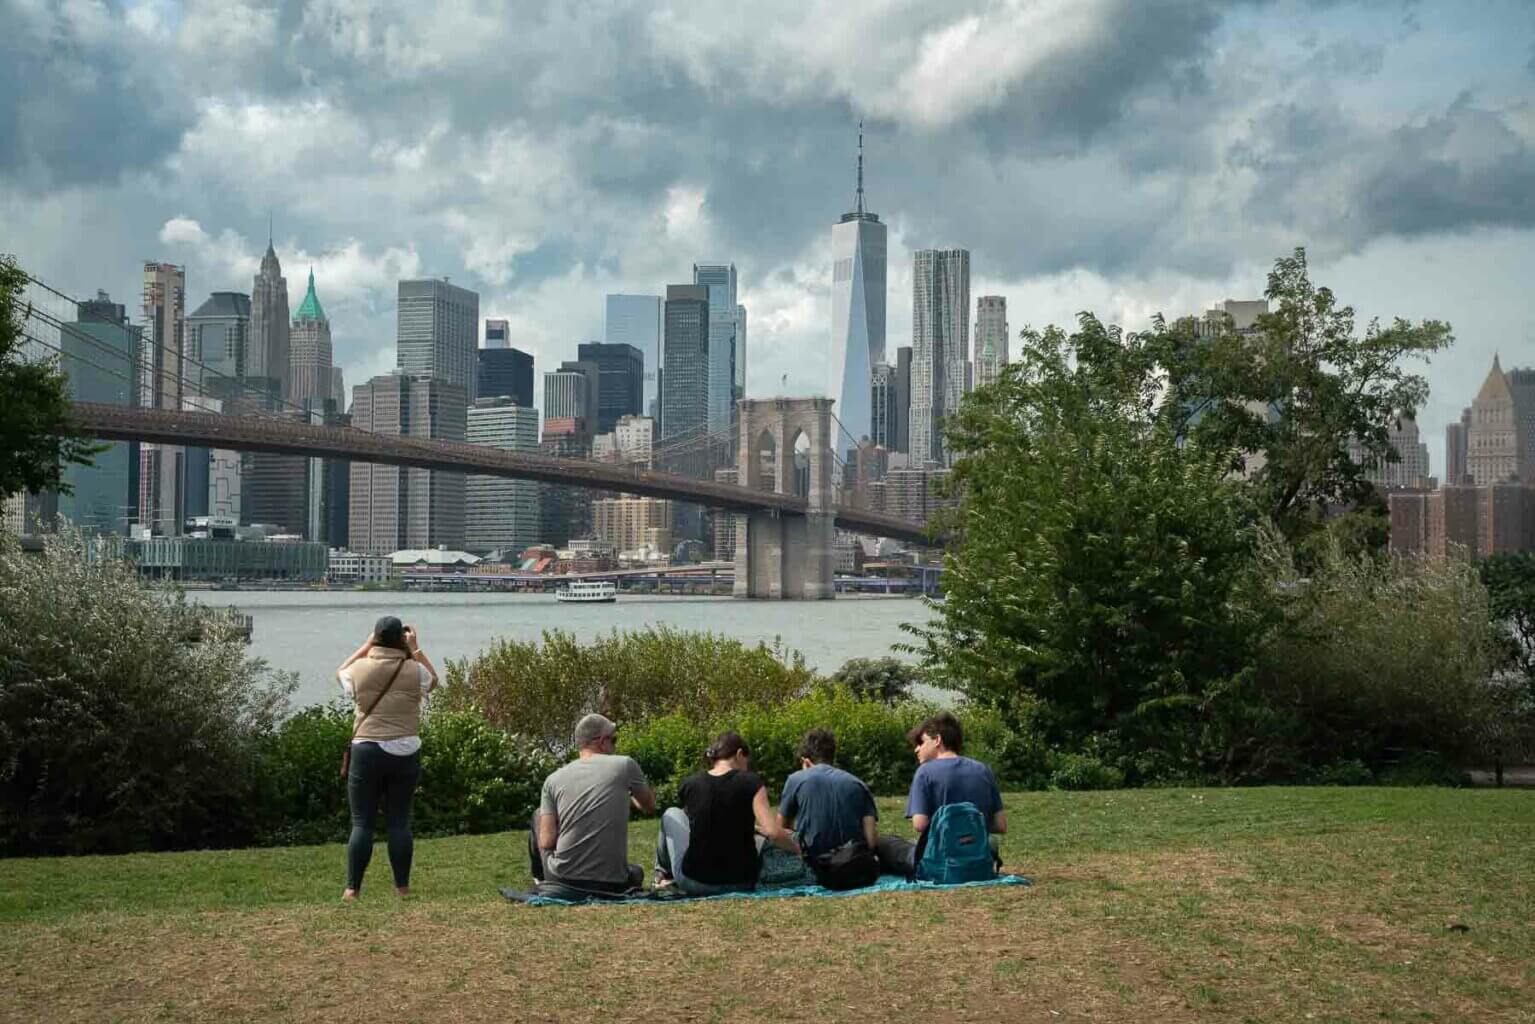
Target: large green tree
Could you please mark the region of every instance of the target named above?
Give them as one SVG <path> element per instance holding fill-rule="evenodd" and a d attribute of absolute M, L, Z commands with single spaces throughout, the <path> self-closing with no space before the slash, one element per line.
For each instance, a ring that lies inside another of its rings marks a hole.
<path fill-rule="evenodd" d="M 71 463 L 87 464 L 96 447 L 72 426 L 69 415 L 69 399 L 65 377 L 54 362 L 24 358 L 23 350 L 26 315 L 24 295 L 28 277 L 12 257 L 0 254 L 0 499 L 20 491 L 68 490 L 61 480 L 62 466 Z"/>
<path fill-rule="evenodd" d="M 940 619 L 922 634 L 928 669 L 938 681 L 1031 720 L 1048 743 L 1071 749 L 1095 745 L 1106 753 L 1158 749 L 1161 768 L 1124 764 L 1130 774 L 1187 774 L 1199 770 L 1215 700 L 1248 665 L 1254 631 L 1241 601 L 1235 600 L 1258 515 L 1245 484 L 1230 473 L 1231 451 L 1180 437 L 1181 420 L 1163 399 L 1162 345 L 1156 336 L 1124 336 L 1085 313 L 1070 337 L 1057 328 L 1023 332 L 1020 356 L 993 385 L 974 392 L 948 426 L 948 441 L 960 455 L 949 484 L 964 500 L 949 525 L 956 544 L 948 557 Z"/>
<path fill-rule="evenodd" d="M 1497 554 L 1483 560 L 1478 566 L 1481 579 L 1488 591 L 1491 618 L 1504 646 L 1509 665 L 1517 671 L 1535 697 L 1535 552 Z"/>
<path fill-rule="evenodd" d="M 1395 459 L 1388 432 L 1402 417 L 1411 417 L 1427 398 L 1428 382 L 1408 365 L 1452 343 L 1450 325 L 1429 319 L 1415 324 L 1397 317 L 1387 326 L 1374 319 L 1359 334 L 1353 308 L 1341 305 L 1330 289 L 1312 283 L 1304 249 L 1299 250 L 1276 261 L 1265 292 L 1270 308 L 1249 331 L 1237 332 L 1228 320 L 1215 333 L 1197 332 L 1194 321 L 1157 322 L 1147 343 L 1159 349 L 1167 370 L 1171 407 L 1183 415 L 1182 431 L 1205 448 L 1225 449 L 1233 454 L 1232 468 L 1247 475 L 1263 510 L 1291 538 L 1304 535 L 1337 510 L 1357 507 L 1372 491 L 1363 465 L 1350 454 L 1351 439 L 1362 445 L 1367 465 L 1379 458 Z"/>

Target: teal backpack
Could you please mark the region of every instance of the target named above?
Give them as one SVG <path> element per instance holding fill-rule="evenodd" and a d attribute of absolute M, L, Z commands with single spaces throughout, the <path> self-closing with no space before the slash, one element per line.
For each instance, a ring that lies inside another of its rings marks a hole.
<path fill-rule="evenodd" d="M 940 807 L 929 824 L 925 849 L 917 869 L 917 877 L 922 880 L 945 884 L 985 880 L 996 876 L 985 818 L 972 802 L 960 802 Z"/>

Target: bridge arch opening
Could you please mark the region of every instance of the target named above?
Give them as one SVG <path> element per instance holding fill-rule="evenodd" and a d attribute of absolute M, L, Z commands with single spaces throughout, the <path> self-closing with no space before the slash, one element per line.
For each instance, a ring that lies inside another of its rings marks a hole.
<path fill-rule="evenodd" d="M 748 486 L 761 491 L 774 492 L 777 486 L 777 449 L 771 430 L 764 429 L 757 437 L 752 447 L 749 465 L 753 479 L 743 482 Z"/>
<path fill-rule="evenodd" d="M 790 486 L 790 492 L 796 496 L 803 497 L 808 496 L 810 489 L 811 444 L 807 433 L 799 428 L 789 446 L 792 456 Z"/>

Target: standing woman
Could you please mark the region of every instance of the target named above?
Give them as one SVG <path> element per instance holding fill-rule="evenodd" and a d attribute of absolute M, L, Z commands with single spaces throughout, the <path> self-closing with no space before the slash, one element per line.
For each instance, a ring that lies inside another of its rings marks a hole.
<path fill-rule="evenodd" d="M 348 878 L 343 900 L 356 900 L 373 851 L 374 832 L 381 804 L 387 819 L 388 853 L 398 894 L 408 896 L 413 847 L 409 816 L 420 773 L 419 719 L 422 699 L 437 686 L 437 672 L 419 646 L 415 632 L 392 615 L 378 619 L 372 636 L 336 670 L 342 688 L 356 702 L 347 787 L 352 823 L 348 849 Z"/>

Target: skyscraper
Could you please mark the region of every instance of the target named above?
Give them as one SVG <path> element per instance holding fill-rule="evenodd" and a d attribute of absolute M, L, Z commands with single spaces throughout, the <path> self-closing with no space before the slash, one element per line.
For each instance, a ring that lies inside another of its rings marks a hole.
<path fill-rule="evenodd" d="M 266 389 L 279 398 L 286 397 L 289 391 L 288 383 L 290 338 L 290 320 L 287 285 L 269 236 L 269 245 L 254 280 L 250 301 L 250 339 L 247 349 L 244 372 L 245 378 L 264 379 Z"/>
<path fill-rule="evenodd" d="M 862 126 L 860 122 L 854 210 L 844 214 L 833 228 L 832 336 L 829 393 L 837 400 L 833 410 L 845 429 L 839 443 L 845 455 L 855 449 L 859 439 L 869 436 L 872 426 L 870 403 L 872 366 L 885 361 L 886 327 L 886 228 L 875 214 L 864 209 Z"/>
<path fill-rule="evenodd" d="M 1009 333 L 1005 296 L 980 296 L 977 301 L 977 313 L 974 343 L 974 382 L 976 387 L 983 387 L 995 381 L 1008 360 L 1008 341 Z"/>
<path fill-rule="evenodd" d="M 735 378 L 734 400 L 738 401 L 745 397 L 747 346 L 747 308 L 743 305 L 736 306 L 735 352 L 734 356 Z"/>
<path fill-rule="evenodd" d="M 316 294 L 314 275 L 311 268 L 306 295 L 291 319 L 289 358 L 289 399 L 294 404 L 302 406 L 310 400 L 323 400 L 331 397 L 332 385 L 333 352 L 330 325 Z"/>
<path fill-rule="evenodd" d="M 112 303 L 105 292 L 98 292 L 98 299 L 79 303 L 78 319 L 60 330 L 60 365 L 67 375 L 69 395 L 73 400 L 132 406 L 137 400 L 141 340 L 138 328 L 129 326 L 123 305 Z M 61 478 L 72 493 L 59 493 L 56 511 L 85 532 L 124 535 L 133 515 L 137 496 L 130 490 L 138 455 L 137 442 L 110 442 L 104 451 L 94 455 L 89 465 L 67 464 L 61 468 Z"/>
<path fill-rule="evenodd" d="M 519 406 L 530 408 L 534 406 L 534 360 L 532 355 L 515 348 L 507 347 L 494 348 L 486 347 L 478 351 L 477 395 L 482 398 L 509 397 Z"/>
<path fill-rule="evenodd" d="M 144 376 L 141 395 L 145 407 L 180 411 L 183 404 L 185 321 L 185 269 L 171 264 L 149 262 L 144 265 L 143 306 Z M 145 443 L 140 448 L 138 524 L 158 533 L 172 537 L 180 533 L 181 483 L 185 453 L 180 446 Z"/>
<path fill-rule="evenodd" d="M 608 294 L 606 300 L 604 341 L 609 344 L 630 344 L 641 351 L 645 370 L 641 413 L 654 417 L 659 415 L 659 400 L 662 360 L 662 341 L 664 334 L 664 300 L 661 296 L 628 294 Z"/>
<path fill-rule="evenodd" d="M 1444 486 L 1457 486 L 1465 483 L 1468 475 L 1468 436 L 1471 419 L 1471 410 L 1467 408 L 1462 411 L 1460 420 L 1446 426 L 1446 461 Z"/>
<path fill-rule="evenodd" d="M 484 349 L 506 349 L 510 347 L 509 335 L 510 331 L 509 321 L 505 319 L 494 319 L 486 318 L 485 323 L 485 336 Z"/>
<path fill-rule="evenodd" d="M 405 548 L 462 547 L 464 543 L 464 474 L 442 471 L 354 462 L 350 468 L 349 545 L 358 552 L 384 554 Z M 467 418 L 463 386 L 424 375 L 410 376 L 399 373 L 379 376 L 353 389 L 352 426 L 385 436 L 406 436 L 461 441 L 466 438 Z"/>
<path fill-rule="evenodd" d="M 969 251 L 964 249 L 922 250 L 915 254 L 913 280 L 913 347 L 909 449 L 915 469 L 929 462 L 946 465 L 952 462 L 945 449 L 942 434 L 944 418 L 957 410 L 964 393 L 968 349 L 969 275 Z"/>
<path fill-rule="evenodd" d="M 544 373 L 543 419 L 548 420 L 571 420 L 576 422 L 571 432 L 581 434 L 588 434 L 587 424 L 590 416 L 590 404 L 588 400 L 588 382 L 586 373 L 579 369 L 562 367 L 561 369 Z"/>
<path fill-rule="evenodd" d="M 1357 439 L 1349 439 L 1350 458 L 1364 469 L 1364 476 L 1381 490 L 1415 489 L 1426 487 L 1430 477 L 1428 447 L 1421 441 L 1416 421 L 1409 417 L 1402 417 L 1389 427 L 1389 444 L 1398 456 L 1395 462 L 1384 457 L 1371 458 Z"/>
<path fill-rule="evenodd" d="M 248 523 L 258 523 L 279 527 L 282 532 L 314 539 L 309 505 L 311 493 L 311 463 L 321 463 L 298 454 L 263 452 L 247 452 L 242 455 L 240 488 L 242 514 Z M 307 423 L 312 418 L 299 410 L 283 407 L 267 413 L 271 417 L 293 423 Z"/>
<path fill-rule="evenodd" d="M 661 398 L 661 436 L 663 440 L 691 433 L 703 434 L 708 426 L 709 402 L 708 384 L 710 367 L 709 348 L 711 342 L 710 301 L 709 287 L 699 285 L 671 285 L 667 287 L 663 345 L 663 374 Z"/>
<path fill-rule="evenodd" d="M 1471 408 L 1471 422 L 1468 432 L 1467 472 L 1478 487 L 1506 481 L 1517 476 L 1520 468 L 1519 434 L 1514 394 L 1495 354 L 1494 362 Z"/>
<path fill-rule="evenodd" d="M 909 432 L 912 366 L 912 346 L 902 346 L 897 349 L 893 386 L 893 405 L 889 447 L 892 451 L 909 452 Z"/>
<path fill-rule="evenodd" d="M 427 375 L 464 389 L 471 404 L 477 393 L 477 360 L 479 320 L 479 295 L 473 291 L 452 285 L 445 279 L 400 280 L 397 289 L 397 366 L 402 373 L 411 376 Z"/>
<path fill-rule="evenodd" d="M 519 552 L 540 541 L 540 487 L 539 482 L 488 476 L 469 475 L 465 485 L 465 548 L 471 552 L 484 555 L 494 551 Z M 539 444 L 539 415 L 537 410 L 516 403 L 507 396 L 481 397 L 467 412 L 467 439 L 469 443 L 510 451 L 537 452 Z"/>
<path fill-rule="evenodd" d="M 871 390 L 871 409 L 872 421 L 868 438 L 874 444 L 890 450 L 895 409 L 896 389 L 896 375 L 895 368 L 881 361 L 873 366 Z"/>
<path fill-rule="evenodd" d="M 1535 483 L 1535 369 L 1525 368 L 1515 368 L 1505 374 L 1514 402 L 1519 457 L 1518 470 L 1519 480 L 1527 484 Z"/>
<path fill-rule="evenodd" d="M 694 264 L 694 285 L 708 288 L 708 329 L 707 423 L 709 431 L 726 430 L 732 419 L 736 381 L 735 361 L 737 338 L 737 322 L 740 308 L 737 302 L 737 273 L 733 263 Z"/>
<path fill-rule="evenodd" d="M 245 377 L 249 349 L 252 308 L 250 297 L 240 293 L 215 292 L 187 318 L 187 334 L 185 376 L 196 394 L 224 397 Z"/>
<path fill-rule="evenodd" d="M 633 345 L 590 342 L 578 345 L 578 362 L 594 365 L 598 376 L 596 409 L 590 411 L 595 419 L 594 432 L 607 433 L 613 431 L 622 416 L 640 416 L 644 381 L 643 353 Z"/>

